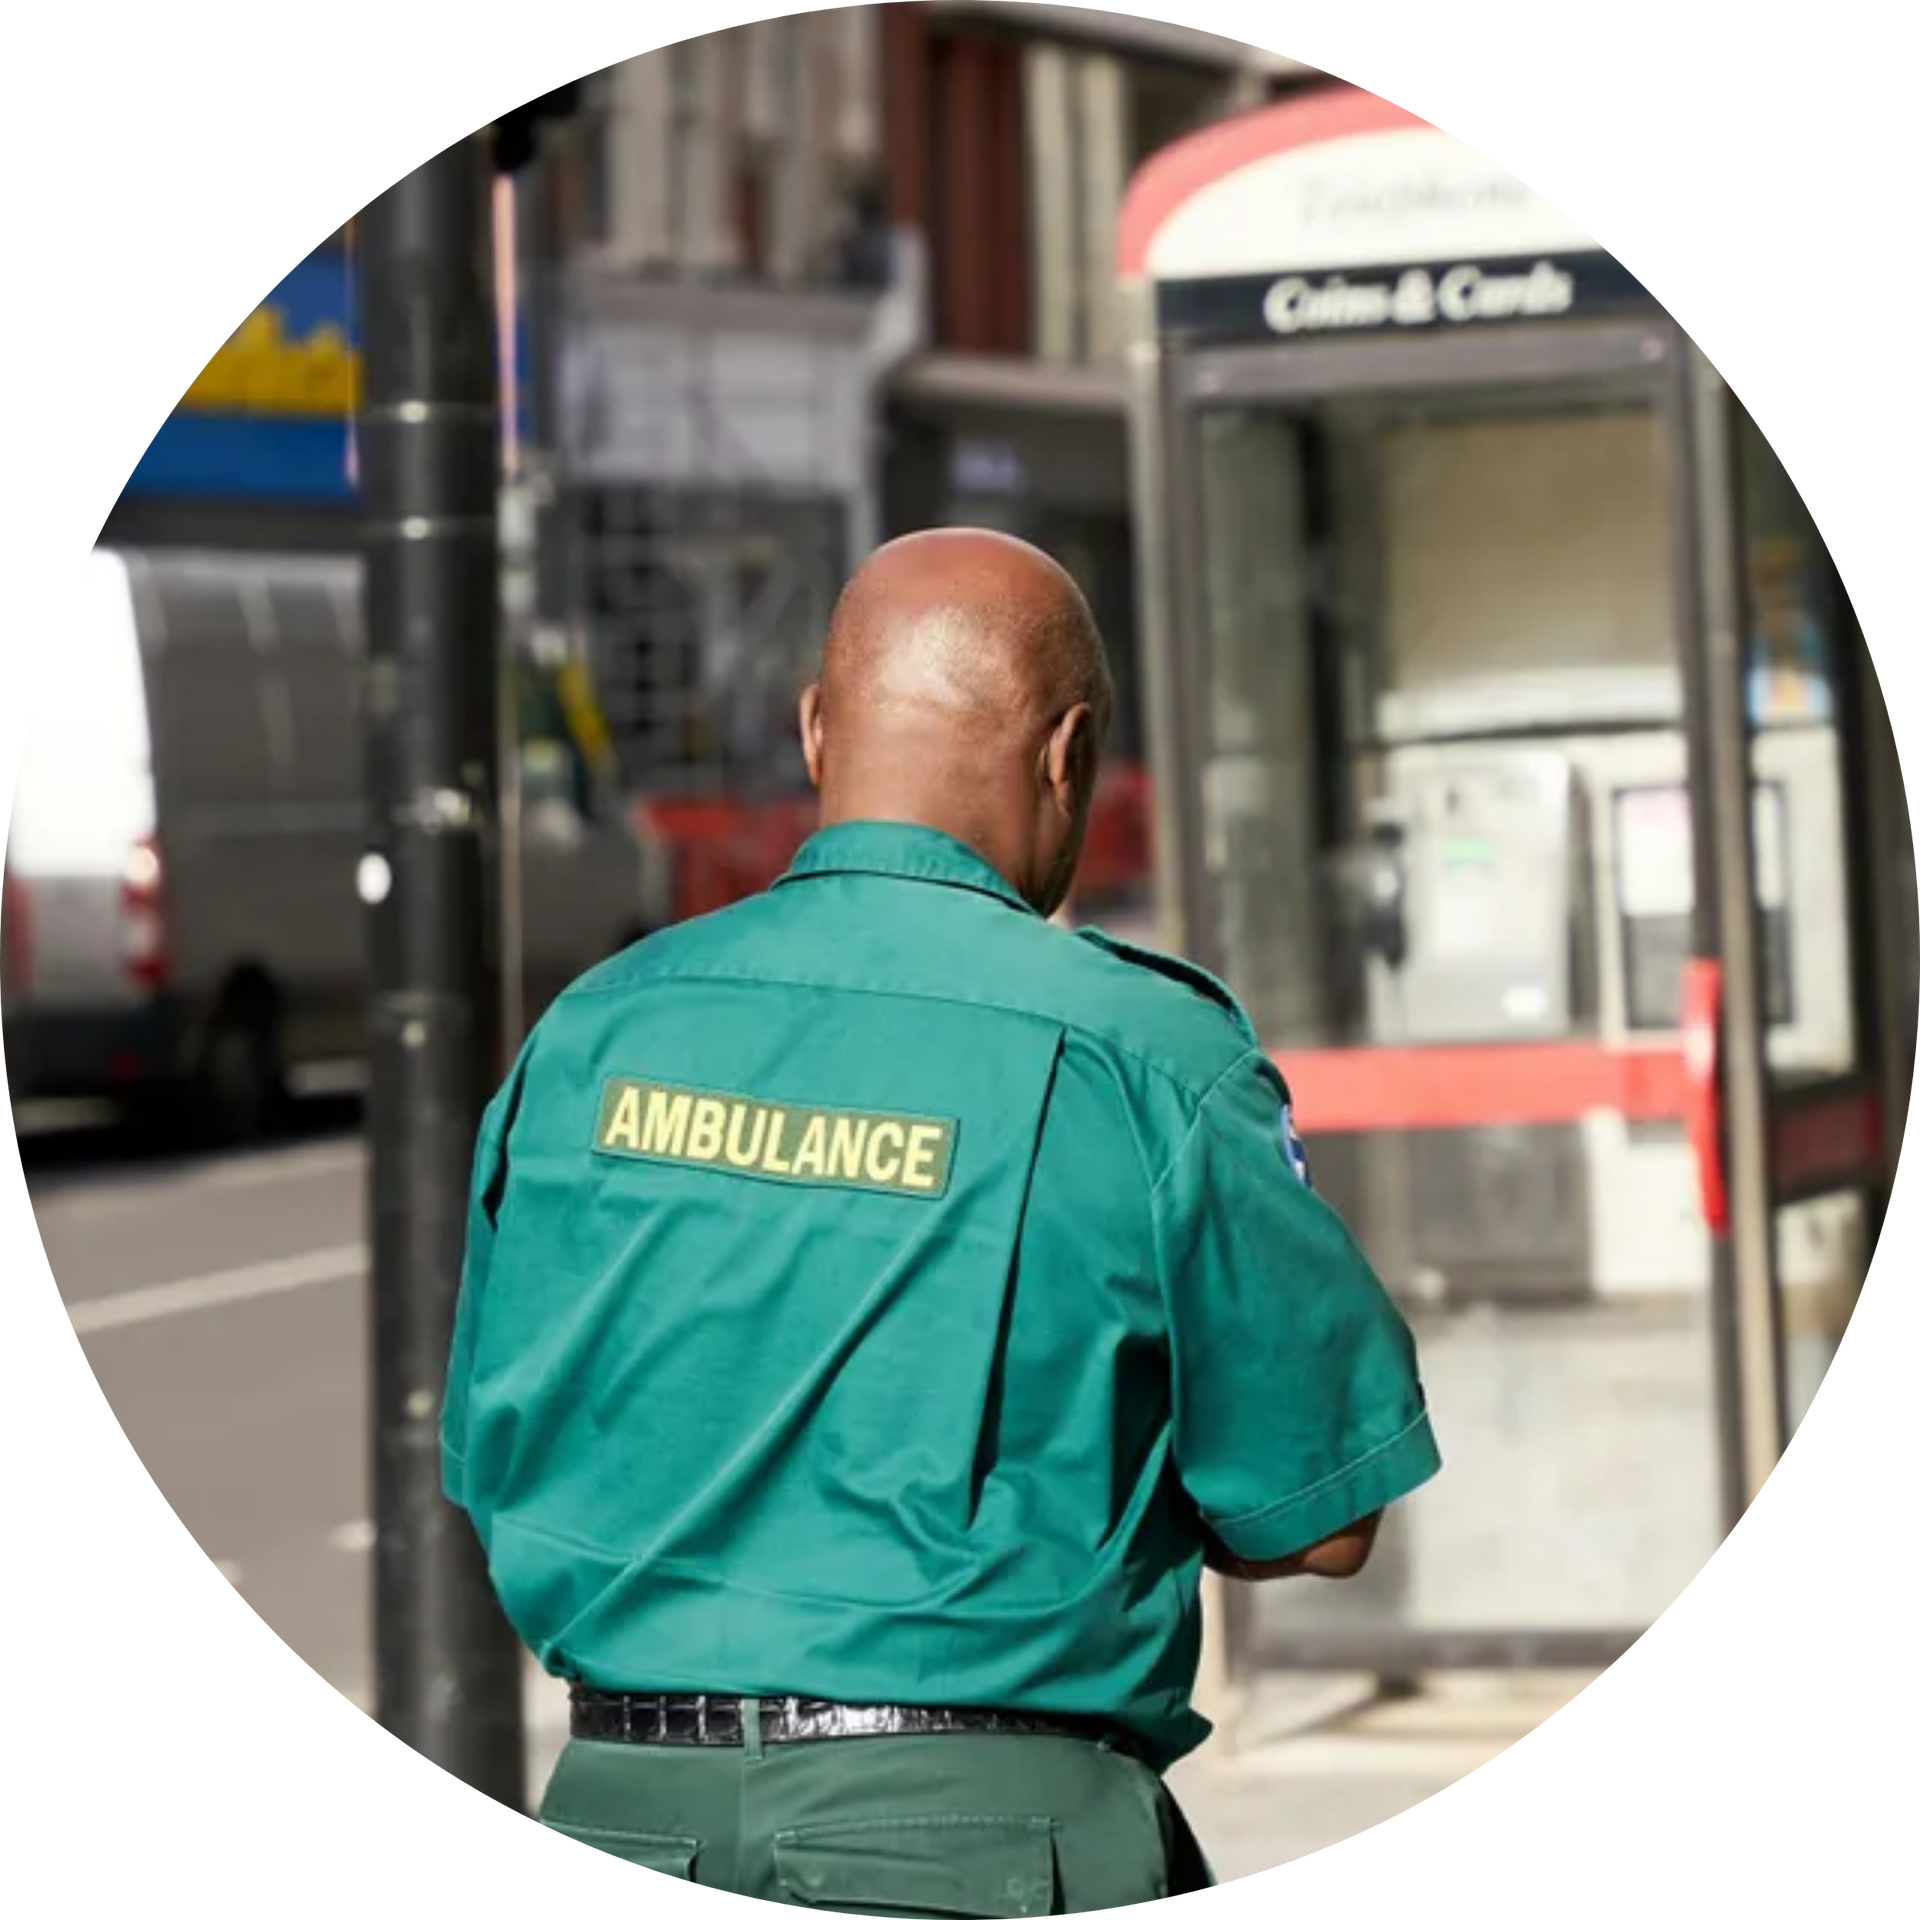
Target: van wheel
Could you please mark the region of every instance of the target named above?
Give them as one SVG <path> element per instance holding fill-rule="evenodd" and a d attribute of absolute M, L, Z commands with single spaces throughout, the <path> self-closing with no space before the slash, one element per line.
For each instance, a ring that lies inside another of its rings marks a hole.
<path fill-rule="evenodd" d="M 265 994 L 230 998 L 215 1016 L 204 1040 L 195 1090 L 198 1130 L 209 1144 L 227 1146 L 247 1144 L 266 1134 L 280 1117 L 284 1096 L 276 1010 Z"/>

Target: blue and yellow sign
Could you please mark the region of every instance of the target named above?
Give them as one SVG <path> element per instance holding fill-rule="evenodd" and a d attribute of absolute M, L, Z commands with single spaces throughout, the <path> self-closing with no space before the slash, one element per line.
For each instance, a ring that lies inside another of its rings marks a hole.
<path fill-rule="evenodd" d="M 217 351 L 154 438 L 123 492 L 126 497 L 275 502 L 279 504 L 350 505 L 356 494 L 352 447 L 352 418 L 358 397 L 360 364 L 355 335 L 355 298 L 350 261 L 343 249 L 332 245 L 301 262 Z M 521 429 L 524 435 L 529 366 L 525 330 L 517 327 Z"/>
<path fill-rule="evenodd" d="M 191 413 L 341 419 L 352 412 L 357 398 L 358 356 L 342 328 L 324 320 L 302 339 L 289 337 L 283 310 L 270 304 L 255 311 L 196 379 L 182 400 L 182 409 Z"/>

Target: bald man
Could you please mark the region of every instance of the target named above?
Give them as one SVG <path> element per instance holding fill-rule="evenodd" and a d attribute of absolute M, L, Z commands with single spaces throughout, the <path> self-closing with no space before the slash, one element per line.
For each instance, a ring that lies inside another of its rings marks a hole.
<path fill-rule="evenodd" d="M 1407 1329 L 1338 1220 L 1309 1190 L 1282 1084 L 1229 992 L 1184 963 L 1051 925 L 1082 847 L 1112 693 L 1099 634 L 1073 582 L 1039 551 L 999 535 L 951 530 L 897 541 L 872 557 L 843 595 L 799 723 L 822 825 L 767 894 L 655 935 L 576 983 L 542 1020 L 489 1110 L 477 1151 L 466 1268 L 443 1420 L 446 1492 L 471 1515 L 509 1619 L 549 1670 L 571 1682 L 572 1732 L 540 1809 L 548 1826 L 658 1871 L 775 1902 L 866 1913 L 1032 1916 L 1121 1906 L 1207 1885 L 1208 1870 L 1160 1776 L 1209 1731 L 1192 1707 L 1203 1564 L 1240 1578 L 1352 1574 L 1365 1560 L 1380 1513 L 1438 1467 Z"/>

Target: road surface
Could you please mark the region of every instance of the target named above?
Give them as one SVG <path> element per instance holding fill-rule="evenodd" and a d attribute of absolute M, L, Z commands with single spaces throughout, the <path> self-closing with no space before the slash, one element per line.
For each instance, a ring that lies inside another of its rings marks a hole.
<path fill-rule="evenodd" d="M 254 1152 L 189 1159 L 150 1156 L 109 1130 L 22 1143 L 29 1191 L 51 1268 L 102 1390 L 157 1486 L 208 1555 L 297 1654 L 364 1707 L 370 1697 L 364 1206 L 365 1156 L 359 1138 L 330 1113 L 288 1142 Z"/>
<path fill-rule="evenodd" d="M 350 1101 L 307 1106 L 282 1142 L 232 1155 L 167 1156 L 108 1126 L 64 1131 L 22 1141 L 29 1193 L 51 1269 L 102 1391 L 162 1495 L 224 1575 L 296 1654 L 367 1712 L 372 1706 L 365 1206 L 366 1156 Z M 562 1702 L 552 1683 L 529 1671 L 530 1767 L 542 1779 L 559 1740 Z"/>

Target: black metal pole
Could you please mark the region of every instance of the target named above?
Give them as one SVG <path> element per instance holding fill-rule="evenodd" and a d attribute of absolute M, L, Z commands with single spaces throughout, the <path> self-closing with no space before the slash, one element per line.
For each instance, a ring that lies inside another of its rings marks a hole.
<path fill-rule="evenodd" d="M 465 1240 L 465 1205 L 478 1118 L 500 1069 L 493 919 L 498 637 L 497 501 L 499 454 L 489 231 L 490 158 L 482 141 L 454 145 L 394 186 L 359 218 L 356 251 L 361 310 L 362 397 L 358 431 L 366 525 L 368 853 L 361 887 L 371 915 L 370 1096 L 373 1351 L 374 1625 L 377 1717 L 387 1729 L 467 1783 L 517 1808 L 525 1795 L 519 1649 L 499 1610 L 470 1524 L 441 1495 L 438 1426 Z"/>

